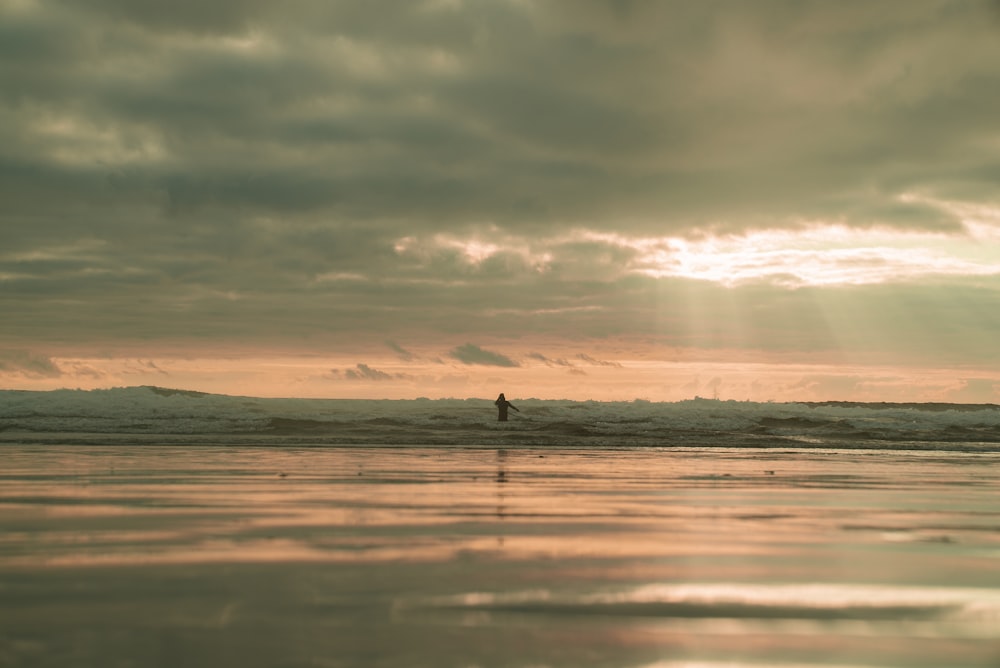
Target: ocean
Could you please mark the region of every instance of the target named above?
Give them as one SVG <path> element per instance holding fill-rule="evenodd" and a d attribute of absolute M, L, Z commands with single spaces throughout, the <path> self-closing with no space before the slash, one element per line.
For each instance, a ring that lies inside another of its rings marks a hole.
<path fill-rule="evenodd" d="M 1000 405 L 847 403 L 760 403 L 700 399 L 667 403 L 640 401 L 621 402 L 516 400 L 508 422 L 498 423 L 492 399 L 336 400 L 256 398 L 208 394 L 146 386 L 103 390 L 0 391 L 0 442 L 106 443 L 228 445 L 363 445 L 496 447 L 502 446 L 591 447 L 825 447 L 993 452 L 1000 449 Z"/>
<path fill-rule="evenodd" d="M 92 391 L 0 391 L 0 666 L 479 667 L 629 667 L 1000 667 L 1000 407 L 938 404 L 756 403 L 696 399 L 676 403 L 554 401 L 510 398 L 521 411 L 499 424 L 491 399 L 391 401 L 262 399 L 143 387 Z"/>

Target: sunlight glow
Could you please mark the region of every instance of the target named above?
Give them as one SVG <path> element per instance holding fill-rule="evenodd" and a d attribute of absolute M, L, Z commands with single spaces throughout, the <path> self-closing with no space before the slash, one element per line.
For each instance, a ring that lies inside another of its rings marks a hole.
<path fill-rule="evenodd" d="M 461 237 L 443 234 L 437 234 L 427 240 L 411 236 L 400 238 L 394 243 L 394 250 L 398 255 L 414 257 L 425 263 L 430 263 L 437 259 L 451 255 L 456 256 L 465 264 L 474 267 L 479 267 L 492 258 L 505 255 L 519 259 L 523 265 L 537 272 L 545 272 L 554 258 L 553 252 L 546 249 L 534 249 L 526 240 L 502 233 L 492 226 L 486 233 L 468 237 Z M 482 238 L 487 234 L 495 240 L 487 241 Z"/>
<path fill-rule="evenodd" d="M 440 242 L 442 246 L 453 248 L 460 253 L 472 263 L 479 264 L 500 251 L 501 247 L 495 244 L 476 240 L 462 241 L 454 239 L 441 238 Z"/>
<path fill-rule="evenodd" d="M 635 271 L 655 277 L 673 276 L 707 280 L 730 286 L 756 281 L 765 281 L 785 287 L 832 285 L 859 285 L 912 280 L 927 276 L 979 276 L 1000 274 L 1000 259 L 981 258 L 977 242 L 971 238 L 958 239 L 937 233 L 900 232 L 886 229 L 853 230 L 839 225 L 817 225 L 801 230 L 771 230 L 699 240 L 665 239 L 657 241 L 637 240 L 630 243 L 639 253 L 635 261 Z"/>
<path fill-rule="evenodd" d="M 368 279 L 365 275 L 355 272 L 327 272 L 313 276 L 312 283 L 351 282 L 361 282 Z"/>
<path fill-rule="evenodd" d="M 774 229 L 691 239 L 679 237 L 632 237 L 614 233 L 600 233 L 582 229 L 547 239 L 526 239 L 492 228 L 480 234 L 465 237 L 439 234 L 429 238 L 404 237 L 395 242 L 395 252 L 429 263 L 451 254 L 475 269 L 491 258 L 502 255 L 520 258 L 524 265 L 540 272 L 577 269 L 592 277 L 603 268 L 605 276 L 643 275 L 655 278 L 682 278 L 707 281 L 730 287 L 757 282 L 788 288 L 913 282 L 927 277 L 1000 276 L 1000 259 L 989 242 L 1000 239 L 1000 215 L 993 211 L 996 221 L 980 212 L 979 218 L 965 218 L 963 233 L 951 233 L 905 230 L 882 227 L 858 229 L 839 224 L 813 223 L 792 229 Z M 594 248 L 614 251 L 610 261 Z"/>

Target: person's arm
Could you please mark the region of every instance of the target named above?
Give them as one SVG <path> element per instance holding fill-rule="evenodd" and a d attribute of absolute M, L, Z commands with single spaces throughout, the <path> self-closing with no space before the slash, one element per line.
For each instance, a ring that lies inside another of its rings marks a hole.
<path fill-rule="evenodd" d="M 519 408 L 518 410 L 513 404 L 511 404 L 508 402 L 509 407 L 516 411 L 517 412 L 519 412 Z"/>

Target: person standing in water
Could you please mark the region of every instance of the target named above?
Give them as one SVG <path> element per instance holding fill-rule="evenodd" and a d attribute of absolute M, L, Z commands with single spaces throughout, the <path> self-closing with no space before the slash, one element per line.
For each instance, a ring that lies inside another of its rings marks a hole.
<path fill-rule="evenodd" d="M 508 421 L 508 408 L 510 408 L 517 412 L 520 412 L 514 405 L 507 401 L 503 393 L 501 393 L 495 403 L 499 410 L 498 417 L 498 421 Z"/>

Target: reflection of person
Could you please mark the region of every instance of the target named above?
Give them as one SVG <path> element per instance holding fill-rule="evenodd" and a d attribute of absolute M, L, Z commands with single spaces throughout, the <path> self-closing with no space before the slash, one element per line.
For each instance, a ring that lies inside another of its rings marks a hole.
<path fill-rule="evenodd" d="M 499 410 L 498 417 L 498 421 L 507 421 L 508 417 L 508 407 L 518 412 L 520 411 L 514 405 L 507 401 L 503 393 L 501 393 L 495 403 Z"/>

